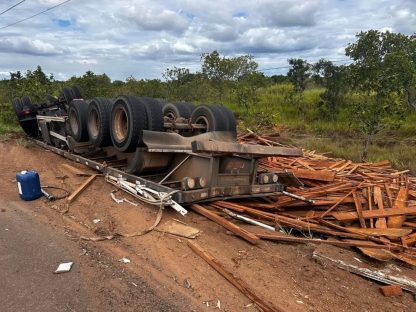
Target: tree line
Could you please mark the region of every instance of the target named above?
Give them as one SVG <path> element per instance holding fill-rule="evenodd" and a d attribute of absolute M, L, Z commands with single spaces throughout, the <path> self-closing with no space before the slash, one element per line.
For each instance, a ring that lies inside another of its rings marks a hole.
<path fill-rule="evenodd" d="M 398 33 L 370 30 L 356 35 L 356 41 L 346 47 L 345 54 L 352 62 L 347 65 L 338 65 L 328 60 L 322 59 L 315 63 L 310 63 L 303 59 L 295 58 L 288 60 L 289 69 L 286 75 L 267 76 L 259 71 L 258 64 L 252 55 L 229 57 L 223 56 L 217 51 L 201 54 L 200 69 L 193 73 L 189 68 L 175 67 L 166 69 L 162 75 L 163 79 L 137 79 L 129 76 L 125 81 L 117 80 L 112 81 L 106 74 L 98 75 L 88 70 L 83 76 L 74 76 L 66 81 L 58 81 L 51 75 L 45 74 L 41 67 L 22 73 L 18 71 L 10 73 L 10 79 L 0 81 L 0 103 L 8 102 L 11 98 L 26 95 L 30 95 L 35 102 L 44 102 L 48 94 L 58 95 L 62 87 L 78 84 L 82 89 L 87 99 L 97 96 L 114 97 L 120 94 L 135 94 L 157 98 L 167 101 L 189 101 L 199 103 L 223 103 L 230 106 L 244 123 L 253 123 L 257 125 L 269 126 L 276 122 L 275 111 L 287 112 L 307 122 L 313 119 L 325 120 L 336 123 L 347 115 L 352 126 L 363 133 L 365 137 L 363 156 L 365 159 L 369 144 L 377 134 L 384 129 L 393 129 L 399 127 L 404 115 L 414 113 L 416 107 L 416 35 L 408 36 Z M 310 101 L 307 91 L 312 89 L 317 90 L 319 96 Z M 282 93 L 280 97 L 267 97 L 273 93 Z"/>

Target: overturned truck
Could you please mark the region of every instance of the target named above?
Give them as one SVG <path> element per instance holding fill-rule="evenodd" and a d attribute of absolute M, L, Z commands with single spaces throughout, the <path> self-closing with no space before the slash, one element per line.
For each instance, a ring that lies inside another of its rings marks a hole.
<path fill-rule="evenodd" d="M 64 88 L 59 97 L 49 97 L 49 103 L 33 104 L 29 97 L 17 98 L 13 100 L 12 104 L 23 131 L 38 144 L 72 160 L 82 163 L 105 174 L 108 181 L 121 187 L 131 193 L 139 193 L 145 201 L 151 202 L 153 197 L 164 198 L 156 203 L 166 205 L 170 201 L 173 205 L 220 199 L 275 195 L 283 193 L 285 186 L 280 181 L 288 181 L 296 184 L 296 178 L 286 172 L 263 172 L 258 170 L 258 158 L 270 156 L 302 156 L 301 150 L 293 148 L 275 147 L 257 145 L 239 144 L 236 139 L 236 120 L 232 112 L 224 106 L 216 104 L 195 106 L 191 103 L 163 103 L 155 99 L 130 95 L 122 95 L 114 99 L 99 97 L 88 100 L 84 99 L 80 88 L 76 86 L 71 88 Z M 179 207 L 173 208 L 183 212 Z"/>

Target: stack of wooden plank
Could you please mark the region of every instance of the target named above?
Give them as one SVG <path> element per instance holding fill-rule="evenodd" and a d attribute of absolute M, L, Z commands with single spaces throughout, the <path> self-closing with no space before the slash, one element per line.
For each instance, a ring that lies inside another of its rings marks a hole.
<path fill-rule="evenodd" d="M 388 161 L 382 161 L 375 163 L 355 163 L 349 160 L 336 159 L 304 149 L 304 157 L 271 157 L 260 160 L 260 169 L 265 171 L 280 172 L 292 172 L 304 185 L 300 187 L 288 187 L 286 191 L 310 200 L 306 201 L 285 196 L 270 197 L 265 199 L 250 199 L 242 201 L 220 201 L 203 205 L 192 205 L 193 209 L 228 229 L 228 230 L 254 244 L 263 239 L 290 242 L 313 242 L 355 247 L 370 257 L 383 261 L 397 259 L 412 265 L 416 265 L 416 178 L 409 175 L 409 170 L 400 171 L 393 169 Z M 272 138 L 250 133 L 239 138 L 242 143 L 250 143 L 283 146 Z M 258 225 L 269 230 L 256 231 L 251 227 L 249 231 L 242 225 L 241 220 Z M 233 220 L 239 218 L 239 223 Z"/>

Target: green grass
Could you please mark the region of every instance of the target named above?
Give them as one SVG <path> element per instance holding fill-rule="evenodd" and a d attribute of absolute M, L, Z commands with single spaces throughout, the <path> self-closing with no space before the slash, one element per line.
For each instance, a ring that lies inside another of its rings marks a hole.
<path fill-rule="evenodd" d="M 0 136 L 8 135 L 13 134 L 18 134 L 22 133 L 22 131 L 19 125 L 12 124 L 8 124 L 0 123 Z"/>
<path fill-rule="evenodd" d="M 294 136 L 293 134 L 285 132 L 283 136 L 288 136 L 293 141 L 295 145 L 311 150 L 315 150 L 316 152 L 325 153 L 329 152 L 328 156 L 336 158 L 343 158 L 358 162 L 362 161 L 361 157 L 363 149 L 363 140 L 339 137 L 323 137 L 307 135 L 301 136 Z M 369 148 L 369 153 L 367 161 L 371 162 L 375 162 L 383 160 L 389 160 L 394 168 L 401 170 L 409 169 L 412 174 L 416 174 L 416 146 L 415 142 L 410 143 L 406 141 L 397 141 L 386 144 L 385 140 L 379 136 Z"/>

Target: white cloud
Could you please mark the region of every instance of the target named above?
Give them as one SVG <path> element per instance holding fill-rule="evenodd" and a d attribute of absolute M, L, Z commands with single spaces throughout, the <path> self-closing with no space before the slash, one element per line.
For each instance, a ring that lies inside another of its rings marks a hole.
<path fill-rule="evenodd" d="M 55 47 L 50 43 L 37 39 L 33 40 L 29 38 L 25 37 L 12 37 L 10 38 L 0 38 L 0 52 L 11 53 L 27 54 L 32 55 L 54 55 L 61 54 L 62 50 Z"/>
<path fill-rule="evenodd" d="M 344 59 L 344 47 L 355 40 L 355 34 L 362 30 L 375 29 L 389 29 L 409 34 L 415 32 L 416 18 L 416 2 L 411 0 L 370 0 L 353 2 L 337 0 L 313 0 L 303 1 L 277 0 L 224 0 L 220 1 L 196 0 L 149 1 L 141 0 L 102 0 L 98 1 L 73 1 L 18 25 L 0 30 L 0 72 L 32 69 L 39 65 L 47 72 L 59 73 L 60 78 L 81 75 L 87 70 L 107 74 L 114 79 L 123 79 L 131 75 L 138 77 L 158 78 L 166 67 L 179 66 L 198 68 L 201 53 L 217 50 L 229 56 L 250 53 L 254 55 L 261 68 L 287 66 L 287 58 L 300 57 L 315 61 L 320 58 Z M 60 3 L 63 0 L 38 0 L 25 2 L 2 16 L 0 27 Z M 5 5 L 0 2 L 0 11 Z"/>

